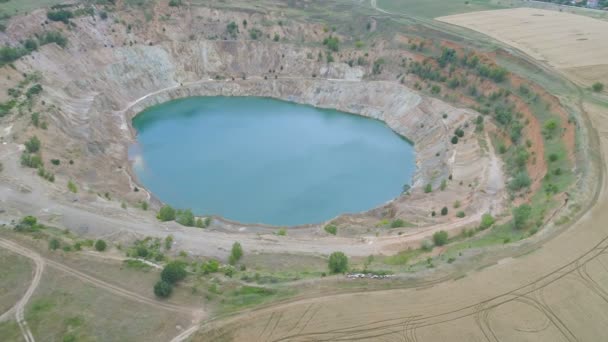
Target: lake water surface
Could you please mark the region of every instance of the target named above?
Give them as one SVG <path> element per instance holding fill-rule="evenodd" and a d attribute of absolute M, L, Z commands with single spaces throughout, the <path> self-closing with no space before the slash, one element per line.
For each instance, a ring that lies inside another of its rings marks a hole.
<path fill-rule="evenodd" d="M 193 97 L 173 101 L 147 109 L 133 118 L 133 125 L 138 133 L 136 145 L 132 146 L 130 153 L 139 182 L 151 191 L 162 201 L 176 208 L 191 208 L 196 215 L 211 214 L 246 223 L 262 223 L 276 225 L 294 225 L 323 222 L 340 214 L 364 211 L 378 206 L 400 194 L 404 185 L 409 184 L 415 170 L 414 148 L 382 122 L 332 110 L 328 110 L 271 99 L 250 97 Z"/>

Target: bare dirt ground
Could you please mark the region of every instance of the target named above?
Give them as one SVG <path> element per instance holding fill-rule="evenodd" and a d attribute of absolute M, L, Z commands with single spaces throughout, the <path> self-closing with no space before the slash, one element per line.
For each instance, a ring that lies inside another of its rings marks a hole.
<path fill-rule="evenodd" d="M 559 70 L 576 73 L 580 70 L 584 77 L 574 78 L 575 81 L 582 81 L 587 85 L 597 81 L 606 80 L 605 76 L 608 57 L 608 42 L 605 38 L 605 34 L 608 30 L 608 22 L 583 16 L 567 13 L 539 9 L 523 8 L 475 12 L 436 18 L 436 20 L 468 28 L 485 34 L 497 40 L 517 48 L 538 60 L 543 61 Z"/>

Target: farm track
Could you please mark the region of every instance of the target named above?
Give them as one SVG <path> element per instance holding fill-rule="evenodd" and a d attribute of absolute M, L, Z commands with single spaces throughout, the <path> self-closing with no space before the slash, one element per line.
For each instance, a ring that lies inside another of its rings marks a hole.
<path fill-rule="evenodd" d="M 6 239 L 0 238 L 0 247 L 22 255 L 33 260 L 36 266 L 34 272 L 34 276 L 28 289 L 22 298 L 10 309 L 0 316 L 0 321 L 7 319 L 12 312 L 15 312 L 15 316 L 24 338 L 28 342 L 34 342 L 35 340 L 25 320 L 24 315 L 25 307 L 34 293 L 39 284 L 46 265 L 61 271 L 74 277 L 110 292 L 115 295 L 140 303 L 149 305 L 158 309 L 170 311 L 191 316 L 193 325 L 172 340 L 176 342 L 186 340 L 196 329 L 197 325 L 206 315 L 202 309 L 186 307 L 157 301 L 122 288 L 91 276 L 60 263 L 43 257 L 37 253 L 14 242 Z"/>

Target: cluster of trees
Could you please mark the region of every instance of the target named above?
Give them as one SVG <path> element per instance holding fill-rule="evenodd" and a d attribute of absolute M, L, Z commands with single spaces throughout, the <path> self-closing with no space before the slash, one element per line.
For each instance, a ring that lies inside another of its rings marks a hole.
<path fill-rule="evenodd" d="M 0 48 L 0 66 L 6 64 L 10 63 L 38 49 L 39 46 L 55 43 L 62 47 L 67 46 L 68 40 L 60 32 L 54 31 L 50 31 L 25 40 L 21 46 L 14 46 L 5 45 Z"/>
<path fill-rule="evenodd" d="M 162 271 L 160 276 L 160 280 L 154 285 L 154 292 L 157 297 L 165 298 L 170 296 L 172 292 L 174 285 L 178 282 L 182 280 L 187 276 L 186 265 L 184 262 L 178 261 L 172 261 L 165 266 Z"/>
<path fill-rule="evenodd" d="M 206 228 L 211 224 L 211 217 L 201 218 L 196 218 L 190 209 L 182 210 L 177 210 L 168 205 L 164 205 L 159 211 L 156 217 L 161 221 L 165 222 L 170 221 L 175 221 L 185 226 L 191 227 Z"/>

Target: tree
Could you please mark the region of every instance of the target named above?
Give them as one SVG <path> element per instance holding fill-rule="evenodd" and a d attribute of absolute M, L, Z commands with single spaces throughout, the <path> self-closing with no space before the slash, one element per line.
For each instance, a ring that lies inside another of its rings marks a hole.
<path fill-rule="evenodd" d="M 453 144 L 457 144 L 459 140 L 457 136 L 453 136 L 451 140 L 452 145 Z"/>
<path fill-rule="evenodd" d="M 185 278 L 187 274 L 184 263 L 177 261 L 172 261 L 166 265 L 163 269 L 161 273 L 161 279 L 166 282 L 170 284 L 174 284 L 179 281 Z"/>
<path fill-rule="evenodd" d="M 26 143 L 25 141 L 25 146 L 28 153 L 35 153 L 39 151 L 41 144 L 41 143 L 37 136 L 32 136 Z"/>
<path fill-rule="evenodd" d="M 106 250 L 107 246 L 106 242 L 103 240 L 100 239 L 95 242 L 95 246 L 94 246 L 97 251 L 102 252 Z"/>
<path fill-rule="evenodd" d="M 175 210 L 170 206 L 168 205 L 164 205 L 160 210 L 157 216 L 158 219 L 163 222 L 170 221 L 174 220 L 176 216 Z"/>
<path fill-rule="evenodd" d="M 348 259 L 346 255 L 342 252 L 334 252 L 329 256 L 328 266 L 331 273 L 341 273 L 345 272 L 348 268 Z"/>
<path fill-rule="evenodd" d="M 243 256 L 243 252 L 241 244 L 238 242 L 234 242 L 234 243 L 231 250 L 231 254 L 229 258 L 229 263 L 232 265 L 236 264 L 242 257 Z"/>
<path fill-rule="evenodd" d="M 448 209 L 447 207 L 443 207 L 441 210 L 441 215 L 445 216 L 446 215 L 448 214 Z"/>
<path fill-rule="evenodd" d="M 530 218 L 532 211 L 532 209 L 530 205 L 526 204 L 523 204 L 518 207 L 517 207 L 512 210 L 513 218 L 513 226 L 517 229 L 521 229 L 525 227 L 527 223 Z"/>
<path fill-rule="evenodd" d="M 437 246 L 441 246 L 445 245 L 448 241 L 448 234 L 446 231 L 440 230 L 442 231 L 435 232 L 432 237 L 433 241 L 433 243 Z"/>
<path fill-rule="evenodd" d="M 599 82 L 597 82 L 592 85 L 593 92 L 599 92 L 603 91 L 604 87 L 604 84 Z"/>
<path fill-rule="evenodd" d="M 156 296 L 161 298 L 165 298 L 169 297 L 172 292 L 172 285 L 166 281 L 160 280 L 154 285 L 154 292 Z"/>

